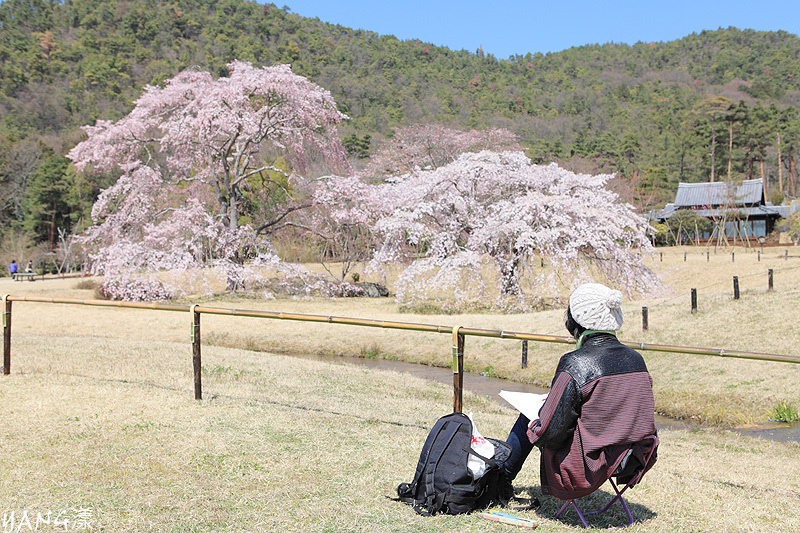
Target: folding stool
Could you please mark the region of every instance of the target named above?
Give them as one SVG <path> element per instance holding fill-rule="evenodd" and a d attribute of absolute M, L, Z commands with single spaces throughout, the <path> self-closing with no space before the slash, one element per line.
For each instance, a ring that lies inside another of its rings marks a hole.
<path fill-rule="evenodd" d="M 608 510 L 616 501 L 619 501 L 626 513 L 629 520 L 628 524 L 620 527 L 628 527 L 633 525 L 634 521 L 633 517 L 622 495 L 628 488 L 632 487 L 641 480 L 645 472 L 645 465 L 649 463 L 652 455 L 655 451 L 656 447 L 652 446 L 644 458 L 644 464 L 636 456 L 632 454 L 633 448 L 628 451 L 625 457 L 620 465 L 608 479 L 616 494 L 607 505 L 600 510 L 585 514 L 590 515 L 601 514 Z M 566 501 L 555 516 L 555 518 L 559 518 L 570 505 L 574 508 L 585 529 L 589 527 L 583 514 L 574 499 Z M 614 478 L 627 478 L 630 477 L 629 481 L 619 490 L 618 480 L 615 482 Z M 657 437 L 648 437 L 648 439 L 653 438 L 657 443 Z"/>

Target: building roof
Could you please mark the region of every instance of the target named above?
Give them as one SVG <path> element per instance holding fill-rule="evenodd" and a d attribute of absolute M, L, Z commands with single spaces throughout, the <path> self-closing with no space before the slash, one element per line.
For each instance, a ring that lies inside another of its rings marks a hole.
<path fill-rule="evenodd" d="M 695 210 L 696 214 L 707 218 L 720 219 L 726 217 L 730 219 L 733 214 L 739 214 L 748 218 L 755 217 L 785 217 L 791 215 L 794 211 L 791 206 L 781 206 L 763 205 L 754 207 L 743 207 L 731 209 L 699 209 Z"/>
<path fill-rule="evenodd" d="M 698 215 L 706 218 L 719 220 L 730 219 L 733 214 L 741 214 L 747 218 L 772 217 L 776 217 L 787 218 L 797 211 L 800 211 L 800 204 L 784 205 L 776 206 L 769 204 L 752 207 L 744 207 L 701 209 L 692 209 Z M 680 209 L 675 204 L 667 204 L 663 209 L 651 211 L 648 215 L 649 220 L 663 221 L 669 218 Z"/>
<path fill-rule="evenodd" d="M 763 184 L 761 179 L 744 180 L 740 185 L 724 182 L 702 183 L 679 183 L 674 204 L 676 208 L 690 207 L 707 208 L 721 206 L 749 206 L 765 204 L 763 192 Z"/>

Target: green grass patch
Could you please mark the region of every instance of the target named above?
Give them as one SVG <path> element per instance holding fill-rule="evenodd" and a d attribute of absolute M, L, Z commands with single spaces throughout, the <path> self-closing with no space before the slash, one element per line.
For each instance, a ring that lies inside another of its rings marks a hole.
<path fill-rule="evenodd" d="M 775 403 L 771 412 L 771 419 L 778 421 L 791 423 L 800 420 L 800 414 L 792 404 L 786 401 L 779 401 Z"/>
<path fill-rule="evenodd" d="M 382 349 L 379 343 L 374 341 L 368 345 L 360 347 L 359 353 L 360 357 L 370 359 L 376 359 L 381 358 Z"/>

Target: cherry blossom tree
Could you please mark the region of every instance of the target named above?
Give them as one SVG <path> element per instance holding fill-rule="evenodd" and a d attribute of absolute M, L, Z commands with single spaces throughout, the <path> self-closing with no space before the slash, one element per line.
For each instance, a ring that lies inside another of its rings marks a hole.
<path fill-rule="evenodd" d="M 369 262 L 373 251 L 379 244 L 372 229 L 383 204 L 376 195 L 378 188 L 368 184 L 358 177 L 330 177 L 318 183 L 312 195 L 314 207 L 305 213 L 307 226 L 311 240 L 319 251 L 319 260 L 328 273 L 337 280 L 344 281 L 346 276 L 356 265 Z M 335 262 L 340 270 L 334 272 L 329 264 Z"/>
<path fill-rule="evenodd" d="M 231 229 L 237 229 L 243 190 L 252 176 L 268 177 L 268 170 L 285 174 L 284 170 L 265 162 L 265 151 L 272 150 L 288 157 L 300 173 L 307 171 L 309 148 L 319 149 L 339 170 L 349 170 L 344 150 L 336 134 L 336 124 L 347 117 L 336 110 L 335 102 L 328 91 L 293 73 L 287 64 L 257 69 L 247 62 L 235 61 L 229 64 L 231 77 L 214 80 L 208 72 L 188 70 L 167 81 L 164 87 L 147 86 L 130 114 L 116 122 L 100 121 L 94 126 L 83 127 L 89 138 L 71 150 L 69 156 L 81 171 L 91 164 L 98 171 L 109 171 L 116 167 L 131 170 L 145 165 L 155 170 L 164 181 L 175 184 L 196 181 L 210 187 L 218 204 L 217 217 Z M 263 224 L 255 229 L 263 231 Z"/>
<path fill-rule="evenodd" d="M 215 79 L 207 72 L 189 69 L 159 87 L 147 86 L 130 113 L 116 122 L 104 121 L 83 128 L 89 137 L 68 153 L 80 172 L 120 172 L 120 180 L 101 194 L 91 213 L 95 224 L 82 239 L 90 250 L 94 271 L 105 274 L 108 286 L 122 287 L 146 272 L 153 282 L 133 295 L 121 290 L 109 291 L 114 298 L 147 299 L 147 286 L 160 286 L 152 294 L 157 297 L 168 295 L 160 270 L 186 270 L 207 264 L 228 264 L 229 289 L 236 284 L 235 263 L 241 268 L 244 257 L 259 257 L 271 263 L 273 254 L 265 236 L 283 224 L 289 214 L 309 206 L 311 201 L 299 199 L 297 192 L 306 182 L 300 175 L 309 169 L 309 155 L 320 155 L 335 169 L 345 173 L 350 170 L 335 126 L 347 117 L 338 111 L 330 92 L 293 73 L 288 65 L 258 68 L 240 60 L 229 63 L 230 76 Z M 254 208 L 244 197 L 254 188 L 275 192 Z M 278 156 L 284 157 L 295 173 L 273 164 Z M 244 216 L 248 224 L 239 224 Z"/>
<path fill-rule="evenodd" d="M 398 300 L 410 303 L 423 300 L 437 300 L 444 305 L 459 305 L 478 291 L 485 298 L 488 290 L 482 273 L 488 266 L 494 269 L 499 280 L 500 305 L 530 306 L 533 295 L 530 288 L 554 287 L 559 281 L 574 284 L 600 275 L 628 292 L 662 287 L 658 277 L 644 266 L 640 255 L 651 250 L 646 220 L 604 186 L 610 175 L 591 176 L 569 172 L 555 165 L 535 165 L 520 152 L 483 152 L 462 155 L 448 165 L 432 170 L 419 170 L 376 186 L 381 190 L 376 195 L 387 203 L 374 228 L 383 241 L 374 257 L 372 267 L 405 261 L 408 265 L 400 276 L 397 288 Z M 547 276 L 538 272 L 534 260 L 538 257 L 546 258 L 554 267 Z"/>
<path fill-rule="evenodd" d="M 503 129 L 494 129 L 462 131 L 435 124 L 418 124 L 395 129 L 393 137 L 381 144 L 366 166 L 359 174 L 364 177 L 371 178 L 402 175 L 418 169 L 435 169 L 452 162 L 462 153 L 486 150 L 500 151 L 519 150 L 518 137 L 510 131 Z"/>
<path fill-rule="evenodd" d="M 421 168 L 435 168 L 450 163 L 462 153 L 486 148 L 503 149 L 519 149 L 517 136 L 507 130 L 496 129 L 460 131 L 435 124 L 419 124 L 396 129 L 393 138 L 382 144 L 365 169 L 358 173 L 358 177 L 344 177 L 328 178 L 317 184 L 311 198 L 314 208 L 305 212 L 301 226 L 309 232 L 305 235 L 318 253 L 319 261 L 330 275 L 341 282 L 357 264 L 366 263 L 379 243 L 373 228 L 378 216 L 385 215 L 386 203 L 375 188 L 359 178 L 370 181 L 408 172 Z M 337 272 L 333 271 L 329 263 L 337 265 Z"/>

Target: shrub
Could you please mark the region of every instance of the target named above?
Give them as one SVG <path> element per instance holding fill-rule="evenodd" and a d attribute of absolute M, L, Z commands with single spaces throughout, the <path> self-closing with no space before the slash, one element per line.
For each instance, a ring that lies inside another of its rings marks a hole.
<path fill-rule="evenodd" d="M 771 419 L 774 420 L 784 422 L 794 422 L 800 420 L 800 415 L 793 405 L 784 400 L 776 402 L 771 413 Z"/>
<path fill-rule="evenodd" d="M 87 278 L 82 280 L 75 284 L 74 288 L 77 290 L 93 290 L 97 289 L 98 285 L 94 278 Z"/>
<path fill-rule="evenodd" d="M 102 285 L 98 288 L 97 293 L 100 299 L 131 301 L 141 301 L 168 300 L 172 299 L 174 295 L 165 284 L 157 280 L 152 280 L 122 276 L 118 277 L 111 277 L 107 276 Z"/>

